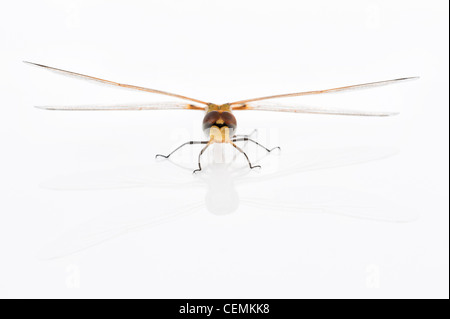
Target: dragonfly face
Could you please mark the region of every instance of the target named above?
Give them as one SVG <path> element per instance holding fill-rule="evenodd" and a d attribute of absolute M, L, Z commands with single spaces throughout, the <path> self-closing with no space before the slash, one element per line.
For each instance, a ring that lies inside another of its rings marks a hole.
<path fill-rule="evenodd" d="M 212 104 L 208 104 L 207 112 L 203 120 L 203 130 L 205 134 L 216 142 L 224 142 L 228 141 L 233 136 L 237 126 L 237 122 L 235 116 L 231 112 L 231 106 L 228 104 L 218 105 Z"/>

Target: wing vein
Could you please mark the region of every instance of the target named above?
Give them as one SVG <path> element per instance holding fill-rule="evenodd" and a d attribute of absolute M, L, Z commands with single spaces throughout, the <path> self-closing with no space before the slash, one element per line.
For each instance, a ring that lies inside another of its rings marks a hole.
<path fill-rule="evenodd" d="M 234 107 L 233 111 L 245 110 L 268 111 L 282 112 L 299 113 L 314 114 L 335 115 L 364 116 L 383 117 L 396 115 L 399 114 L 395 112 L 373 111 L 364 111 L 344 109 L 334 108 L 336 109 L 330 108 L 311 107 L 305 106 L 285 106 L 281 105 L 259 104 L 245 104 L 245 105 Z"/>
<path fill-rule="evenodd" d="M 173 110 L 177 109 L 196 110 L 203 110 L 206 108 L 190 104 L 177 102 L 158 102 L 156 103 L 149 103 L 127 104 L 105 105 L 88 105 L 48 106 L 36 106 L 36 108 L 48 110 L 76 111 L 105 111 L 132 110 L 136 111 L 145 110 Z"/>
<path fill-rule="evenodd" d="M 420 77 L 404 77 L 406 78 L 401 78 L 390 80 L 380 81 L 361 84 L 347 86 L 329 89 L 300 92 L 294 93 L 274 95 L 249 99 L 232 102 L 230 103 L 231 105 L 242 104 L 269 99 L 282 98 L 310 95 L 328 93 L 332 93 L 349 90 L 368 88 L 382 86 L 405 81 L 418 79 Z"/>
<path fill-rule="evenodd" d="M 115 82 L 95 77 L 74 72 L 52 67 L 27 61 L 22 61 L 25 63 L 44 68 L 48 70 L 58 72 L 63 74 L 70 75 L 76 77 L 99 82 L 115 86 L 126 88 L 143 91 L 152 93 L 164 95 L 178 98 L 192 101 L 198 103 L 207 105 L 208 103 L 200 100 L 173 93 L 143 87 L 132 85 Z"/>

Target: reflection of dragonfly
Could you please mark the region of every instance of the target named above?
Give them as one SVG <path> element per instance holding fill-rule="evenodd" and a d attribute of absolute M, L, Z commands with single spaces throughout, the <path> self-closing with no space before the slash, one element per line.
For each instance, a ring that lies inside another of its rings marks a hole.
<path fill-rule="evenodd" d="M 261 167 L 251 163 L 247 155 L 235 142 L 247 141 L 255 144 L 270 152 L 278 147 L 270 149 L 265 147 L 254 140 L 245 135 L 240 136 L 235 134 L 237 127 L 237 122 L 235 117 L 231 112 L 237 110 L 254 110 L 287 112 L 320 114 L 366 116 L 387 116 L 394 115 L 397 113 L 385 112 L 368 112 L 353 110 L 345 110 L 301 107 L 299 106 L 293 107 L 256 103 L 257 102 L 271 99 L 330 93 L 366 88 L 376 87 L 418 78 L 414 77 L 403 78 L 353 85 L 329 89 L 274 95 L 248 99 L 222 104 L 215 104 L 177 94 L 131 85 L 119 83 L 73 72 L 34 63 L 26 62 L 45 69 L 80 78 L 120 87 L 153 93 L 169 96 L 193 102 L 197 104 L 192 104 L 176 102 L 157 103 L 137 105 L 93 106 L 45 106 L 40 108 L 51 110 L 160 110 L 177 109 L 200 110 L 206 111 L 203 121 L 203 130 L 208 140 L 200 141 L 191 141 L 184 143 L 167 155 L 158 154 L 157 156 L 168 158 L 175 152 L 186 145 L 205 144 L 204 148 L 200 152 L 198 158 L 198 168 L 194 172 L 202 170 L 200 159 L 205 150 L 212 144 L 217 143 L 226 143 L 230 144 L 245 156 L 250 168 Z"/>
<path fill-rule="evenodd" d="M 196 212 L 203 208 L 216 215 L 232 214 L 241 206 L 274 212 L 328 213 L 361 219 L 391 222 L 405 222 L 413 220 L 417 217 L 414 212 L 384 198 L 359 192 L 342 190 L 331 187 L 313 186 L 296 179 L 295 196 L 290 196 L 287 190 L 271 186 L 276 178 L 294 178 L 297 173 L 356 164 L 379 160 L 393 155 L 395 150 L 387 148 L 376 148 L 362 147 L 331 150 L 311 150 L 294 153 L 285 159 L 281 158 L 279 164 L 280 169 L 274 172 L 260 172 L 259 176 L 249 176 L 247 169 L 229 169 L 233 163 L 214 163 L 206 168 L 204 174 L 194 181 L 186 175 L 166 166 L 148 166 L 141 168 L 128 168 L 121 170 L 98 172 L 90 172 L 86 174 L 59 178 L 45 182 L 42 186 L 49 189 L 62 190 L 97 190 L 127 188 L 168 188 L 172 199 L 176 190 L 177 203 L 159 198 L 153 198 L 148 206 L 137 202 L 133 208 L 128 205 L 118 212 L 119 217 L 110 212 L 107 217 L 93 219 L 67 232 L 55 241 L 45 246 L 39 257 L 47 259 L 62 257 L 88 248 L 130 232 L 161 224 Z M 198 200 L 198 187 L 206 189 L 205 201 Z M 151 209 L 156 206 L 164 208 L 157 211 Z M 258 183 L 258 192 L 251 186 Z M 288 158 L 295 159 L 293 163 Z"/>

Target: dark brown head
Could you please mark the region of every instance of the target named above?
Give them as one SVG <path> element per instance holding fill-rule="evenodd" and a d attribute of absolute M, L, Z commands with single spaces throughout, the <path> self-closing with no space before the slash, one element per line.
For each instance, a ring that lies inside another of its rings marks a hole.
<path fill-rule="evenodd" d="M 231 112 L 227 111 L 220 111 L 222 110 L 216 111 L 215 110 L 207 113 L 203 120 L 203 129 L 205 133 L 209 136 L 210 127 L 215 126 L 220 129 L 223 127 L 229 127 L 230 137 L 234 134 L 235 129 L 236 131 L 237 124 L 235 116 Z"/>

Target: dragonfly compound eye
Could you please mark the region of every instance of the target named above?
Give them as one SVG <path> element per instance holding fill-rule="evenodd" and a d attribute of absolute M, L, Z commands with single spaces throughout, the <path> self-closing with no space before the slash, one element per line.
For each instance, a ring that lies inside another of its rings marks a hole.
<path fill-rule="evenodd" d="M 221 117 L 220 112 L 216 111 L 210 111 L 212 112 L 208 112 L 204 117 L 203 122 L 203 129 L 204 131 L 209 129 L 214 125 L 216 125 L 216 123 Z"/>
<path fill-rule="evenodd" d="M 221 113 L 221 118 L 223 121 L 223 125 L 229 127 L 231 131 L 232 129 L 233 131 L 236 129 L 237 123 L 235 116 L 230 112 L 226 112 L 226 111 Z"/>

